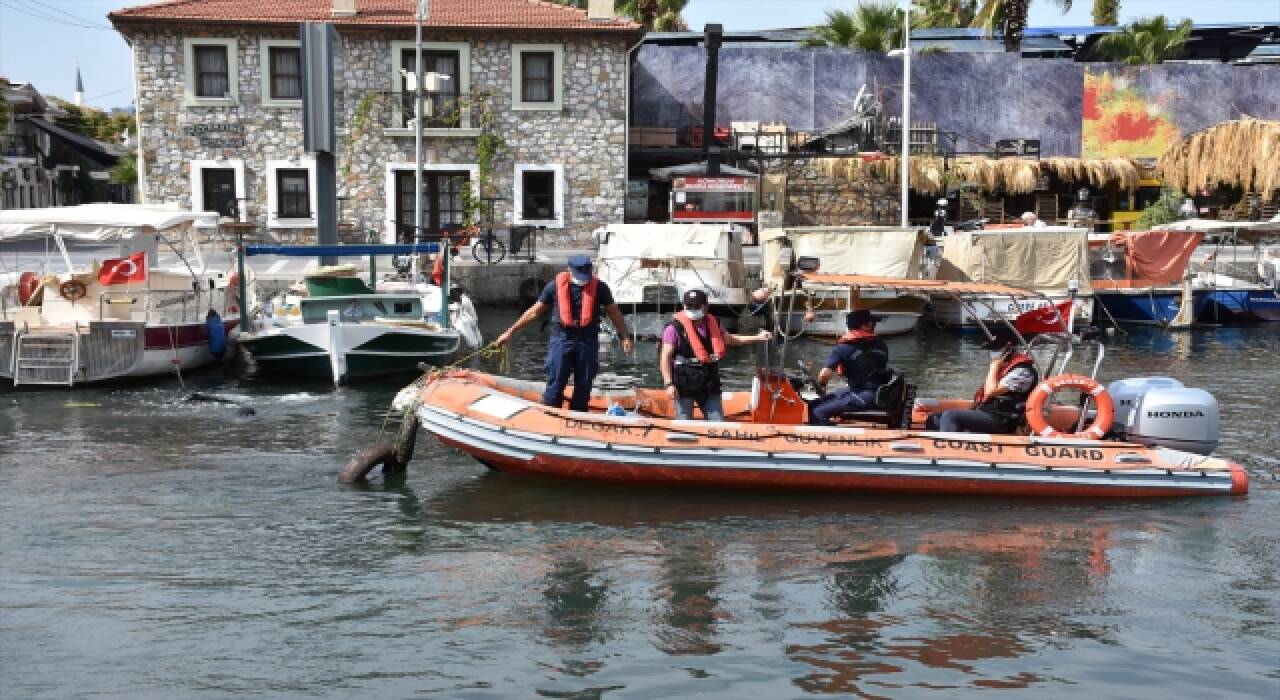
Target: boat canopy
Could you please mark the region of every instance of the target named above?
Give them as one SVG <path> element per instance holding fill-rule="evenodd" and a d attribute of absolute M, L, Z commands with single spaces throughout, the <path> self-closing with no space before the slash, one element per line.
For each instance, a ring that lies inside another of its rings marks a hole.
<path fill-rule="evenodd" d="M 817 258 L 819 272 L 847 275 L 862 275 L 891 278 L 918 278 L 926 234 L 911 228 L 860 226 L 843 227 L 814 227 L 766 229 L 761 232 L 762 250 L 762 270 L 767 286 L 776 287 L 782 283 L 788 266 L 780 259 L 783 246 L 789 241 L 794 258 Z"/>
<path fill-rule="evenodd" d="M 198 221 L 215 223 L 217 214 L 179 209 L 175 204 L 160 205 L 93 203 L 74 206 L 0 211 L 0 241 L 45 238 L 56 235 L 65 240 L 95 243 L 114 243 L 129 239 L 139 234 L 164 232 Z"/>
<path fill-rule="evenodd" d="M 1146 285 L 1168 285 L 1180 282 L 1197 247 L 1205 236 L 1202 231 L 1125 231 L 1112 233 L 1108 242 L 1124 249 L 1127 277 L 1131 280 L 1140 280 Z"/>
<path fill-rule="evenodd" d="M 603 259 L 656 259 L 660 260 L 681 259 L 723 259 L 729 251 L 721 249 L 721 241 L 729 236 L 734 227 L 729 224 L 693 223 L 689 224 L 665 223 L 661 224 L 611 224 L 604 228 L 599 257 Z"/>
<path fill-rule="evenodd" d="M 1080 293 L 1089 293 L 1088 230 L 1046 231 L 1042 229 L 1020 229 L 1016 232 L 965 232 L 948 235 L 943 244 L 943 253 L 936 279 L 957 282 L 989 283 L 1027 290 L 1058 291 L 1068 288 L 1073 281 L 1078 283 Z"/>
<path fill-rule="evenodd" d="M 996 296 L 1006 296 L 1019 299 L 1041 299 L 1045 297 L 1038 291 L 1022 289 L 1002 284 L 892 278 L 861 275 L 847 275 L 823 273 L 807 273 L 801 276 L 804 281 L 824 285 L 853 287 L 865 290 L 885 290 L 903 293 L 919 293 L 942 296 L 950 296 L 961 299 Z"/>

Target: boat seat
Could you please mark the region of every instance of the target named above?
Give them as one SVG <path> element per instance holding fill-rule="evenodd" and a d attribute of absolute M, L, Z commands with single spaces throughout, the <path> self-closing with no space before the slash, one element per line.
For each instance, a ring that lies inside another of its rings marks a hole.
<path fill-rule="evenodd" d="M 891 379 L 876 390 L 876 400 L 877 410 L 846 411 L 839 415 L 840 422 L 858 422 L 882 424 L 889 428 L 910 428 L 910 408 L 914 402 L 916 387 L 905 382 L 905 373 L 899 370 L 892 370 Z"/>

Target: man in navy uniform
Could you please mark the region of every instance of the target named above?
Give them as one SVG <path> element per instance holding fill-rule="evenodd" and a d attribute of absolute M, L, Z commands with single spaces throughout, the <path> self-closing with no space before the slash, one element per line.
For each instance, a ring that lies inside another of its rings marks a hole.
<path fill-rule="evenodd" d="M 816 425 L 832 425 L 832 418 L 848 411 L 871 410 L 875 408 L 876 390 L 882 383 L 888 365 L 889 353 L 887 345 L 875 335 L 875 323 L 882 318 L 864 310 L 855 310 L 846 315 L 847 332 L 840 338 L 817 377 L 818 390 L 823 393 L 833 374 L 839 374 L 845 378 L 848 384 L 847 388 L 825 395 L 810 407 L 810 423 Z"/>
<path fill-rule="evenodd" d="M 632 353 L 632 344 L 622 314 L 615 302 L 608 285 L 593 275 L 591 260 L 583 254 L 569 257 L 567 268 L 543 289 L 537 301 L 506 331 L 495 341 L 498 346 L 506 345 L 516 333 L 537 320 L 544 312 L 551 310 L 551 334 L 545 366 L 548 378 L 542 401 L 544 405 L 559 407 L 563 405 L 563 395 L 571 375 L 575 384 L 569 407 L 573 411 L 587 411 L 593 382 L 599 368 L 598 362 L 600 319 L 606 313 L 621 339 L 624 353 Z"/>

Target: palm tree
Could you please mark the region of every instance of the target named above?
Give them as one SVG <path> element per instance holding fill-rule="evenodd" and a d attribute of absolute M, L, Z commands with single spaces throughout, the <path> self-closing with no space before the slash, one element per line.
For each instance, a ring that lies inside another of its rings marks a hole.
<path fill-rule="evenodd" d="M 1027 22 L 1031 0 L 986 0 L 975 15 L 971 26 L 979 26 L 992 30 L 1003 25 L 1004 42 L 1007 51 L 1016 52 L 1020 51 L 1023 35 L 1027 26 Z M 1063 12 L 1068 12 L 1073 4 L 1072 0 L 1053 0 Z"/>
<path fill-rule="evenodd" d="M 1094 0 L 1092 12 L 1093 25 L 1098 26 L 1115 26 L 1119 24 L 1119 12 L 1120 0 Z"/>
<path fill-rule="evenodd" d="M 971 25 L 978 11 L 979 0 L 921 0 L 916 3 L 919 9 L 914 12 L 912 18 L 912 26 L 923 28 L 940 28 L 967 27 Z"/>
<path fill-rule="evenodd" d="M 804 45 L 814 47 L 831 46 L 861 49 L 870 52 L 885 53 L 903 45 L 903 12 L 891 3 L 860 3 L 852 13 L 840 10 L 828 10 L 823 24 L 814 28 L 812 37 L 804 41 Z"/>
<path fill-rule="evenodd" d="M 1101 59 L 1120 62 L 1130 65 L 1152 65 L 1181 56 L 1192 29 L 1192 20 L 1185 19 L 1172 29 L 1164 15 L 1134 21 L 1120 32 L 1103 37 L 1097 44 L 1093 52 L 1094 56 Z"/>
<path fill-rule="evenodd" d="M 688 28 L 682 16 L 682 12 L 690 0 L 614 0 L 615 11 L 631 18 L 641 24 L 648 30 L 671 31 L 684 31 Z M 555 2 L 580 9 L 586 9 L 588 0 L 552 0 Z"/>

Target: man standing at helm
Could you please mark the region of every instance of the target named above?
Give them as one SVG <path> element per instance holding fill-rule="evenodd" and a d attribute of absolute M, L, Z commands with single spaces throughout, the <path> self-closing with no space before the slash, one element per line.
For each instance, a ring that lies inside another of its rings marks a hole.
<path fill-rule="evenodd" d="M 600 321 L 602 314 L 607 314 L 622 341 L 623 353 L 632 353 L 632 344 L 622 314 L 614 300 L 609 286 L 592 274 L 592 263 L 586 255 L 574 255 L 569 258 L 567 268 L 543 289 L 537 301 L 507 330 L 494 342 L 500 346 L 506 345 L 517 332 L 535 322 L 546 310 L 551 309 L 551 334 L 545 366 L 548 379 L 542 399 L 544 405 L 559 407 L 563 405 L 563 395 L 571 375 L 575 384 L 569 407 L 573 411 L 587 411 L 593 382 L 599 368 L 598 358 Z"/>
<path fill-rule="evenodd" d="M 695 402 L 706 420 L 719 421 L 724 420 L 718 362 L 724 355 L 726 347 L 768 341 L 773 335 L 766 329 L 754 336 L 742 336 L 725 332 L 715 317 L 707 311 L 708 296 L 702 290 L 689 290 L 683 297 L 684 310 L 676 314 L 674 320 L 664 328 L 659 363 L 668 395 L 675 401 L 676 419 L 691 420 Z"/>

